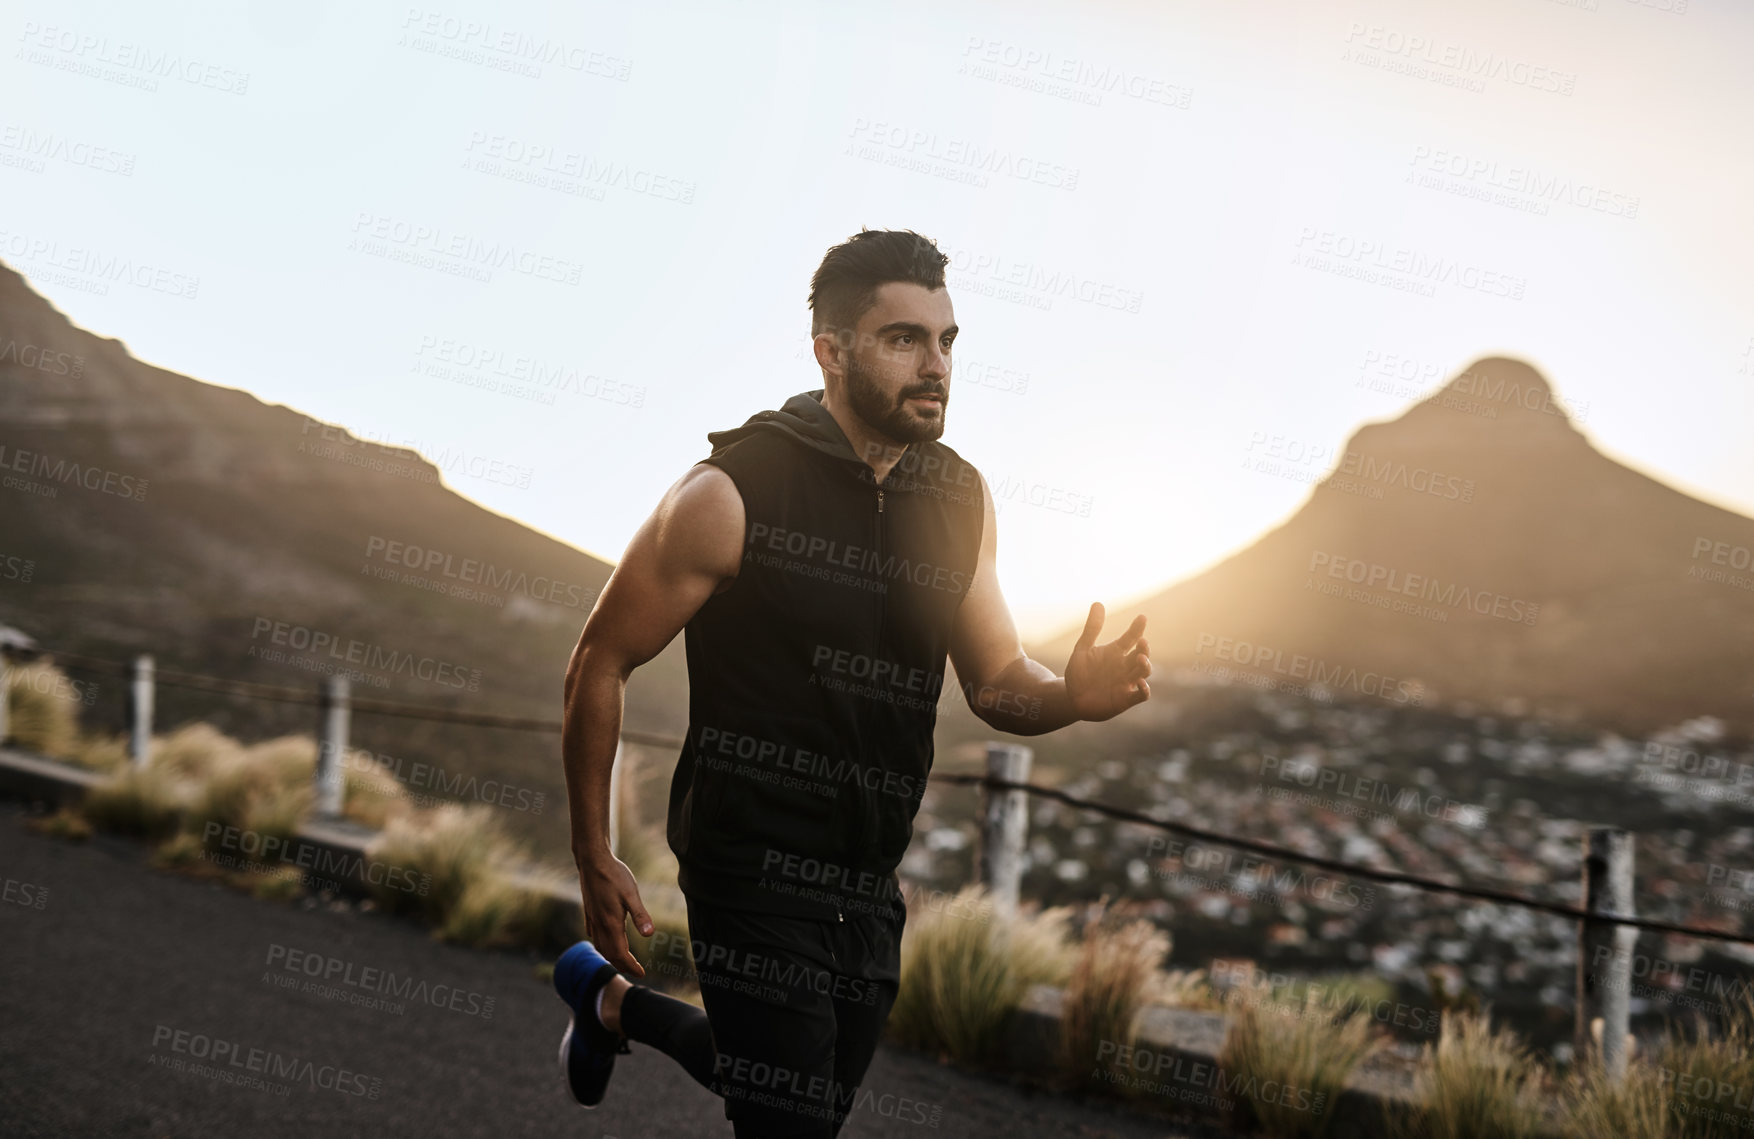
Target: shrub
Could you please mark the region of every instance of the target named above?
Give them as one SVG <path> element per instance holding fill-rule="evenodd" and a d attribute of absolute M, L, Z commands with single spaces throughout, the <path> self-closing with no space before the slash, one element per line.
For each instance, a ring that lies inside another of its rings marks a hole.
<path fill-rule="evenodd" d="M 1271 1003 L 1300 1008 L 1327 1007 L 1337 1015 L 1346 1014 L 1394 1002 L 1396 994 L 1393 983 L 1377 974 L 1339 973 L 1304 979 L 1290 979 L 1274 984 L 1267 992 L 1267 998 Z M 1244 986 L 1244 991 L 1259 991 L 1259 986 Z"/>
<path fill-rule="evenodd" d="M 238 752 L 240 744 L 205 722 L 185 724 L 167 735 L 153 737 L 149 751 L 149 765 L 177 779 L 195 781 L 205 779 L 218 765 Z"/>
<path fill-rule="evenodd" d="M 448 804 L 429 812 L 396 816 L 368 848 L 368 856 L 408 875 L 427 877 L 425 894 L 400 889 L 390 880 L 401 876 L 386 874 L 384 882 L 371 886 L 373 896 L 389 911 L 419 914 L 441 925 L 447 922 L 470 886 L 495 872 L 498 866 L 510 863 L 517 852 L 501 833 L 489 807 Z"/>
<path fill-rule="evenodd" d="M 1565 1134 L 1570 1139 L 1611 1136 L 1615 1139 L 1708 1139 L 1747 1134 L 1748 1124 L 1745 1102 L 1749 1087 L 1754 1087 L 1754 990 L 1745 990 L 1717 1025 L 1698 1023 L 1690 1036 L 1670 1028 L 1654 1062 L 1636 1058 L 1630 1061 L 1624 1080 L 1616 1082 L 1606 1078 L 1594 1049 L 1582 1056 L 1565 1087 Z"/>
<path fill-rule="evenodd" d="M 204 838 L 213 829 L 209 823 L 251 832 L 262 838 L 290 839 L 309 810 L 313 792 L 300 745 L 310 743 L 290 737 L 240 749 L 234 745 L 204 761 L 209 766 L 194 798 L 191 826 L 199 828 Z"/>
<path fill-rule="evenodd" d="M 148 840 L 165 839 L 177 831 L 185 804 L 181 783 L 154 765 L 141 767 L 129 766 L 90 788 L 82 804 L 82 812 L 86 820 L 99 829 Z"/>
<path fill-rule="evenodd" d="M 296 784 L 310 786 L 314 778 L 318 748 L 316 742 L 310 736 L 283 736 L 241 747 L 242 760 L 263 773 L 265 778 L 284 785 Z"/>
<path fill-rule="evenodd" d="M 37 662 L 23 666 L 10 666 L 5 669 L 9 733 L 12 744 L 22 749 L 53 757 L 66 756 L 75 750 L 79 738 L 78 715 L 80 700 L 76 687 L 59 669 L 46 662 Z"/>
<path fill-rule="evenodd" d="M 319 744 L 310 736 L 286 736 L 244 746 L 204 724 L 187 725 L 154 747 L 154 760 L 189 779 L 215 784 L 212 818 L 238 826 L 247 810 L 243 800 L 254 795 L 255 806 L 274 827 L 271 833 L 290 833 L 314 803 Z M 373 829 L 380 829 L 407 804 L 405 792 L 389 771 L 361 752 L 349 757 L 342 765 L 343 815 Z M 290 828 L 284 827 L 288 815 L 296 815 Z"/>
<path fill-rule="evenodd" d="M 131 762 L 127 752 L 127 738 L 122 735 L 105 736 L 84 735 L 65 758 L 76 765 L 91 770 L 110 773 L 118 771 Z"/>
<path fill-rule="evenodd" d="M 251 894 L 260 899 L 274 901 L 291 901 L 304 894 L 303 875 L 296 867 L 282 866 L 250 875 L 248 881 Z"/>
<path fill-rule="evenodd" d="M 185 869 L 205 862 L 206 852 L 200 837 L 186 832 L 181 832 L 174 835 L 157 847 L 153 854 L 152 861 L 154 865 L 164 869 Z"/>
<path fill-rule="evenodd" d="M 49 815 L 31 820 L 28 825 L 38 833 L 51 837 L 80 843 L 91 837 L 92 829 L 88 821 L 73 810 L 64 807 Z"/>
<path fill-rule="evenodd" d="M 393 815 L 407 808 L 408 800 L 404 789 L 388 769 L 362 751 L 356 753 L 343 767 L 343 815 L 371 829 L 383 829 Z"/>
<path fill-rule="evenodd" d="M 57 832 L 72 835 L 88 822 L 107 830 L 161 842 L 153 860 L 164 868 L 199 869 L 223 840 L 224 827 L 254 832 L 246 849 L 274 849 L 264 839 L 290 840 L 308 816 L 313 803 L 318 744 L 308 736 L 288 736 L 246 746 L 204 723 L 193 723 L 152 741 L 149 761 L 141 767 L 128 762 L 123 738 L 82 740 L 74 755 L 88 766 L 114 771 L 88 793 L 78 818 L 69 816 Z M 581 937 L 575 912 L 532 882 L 512 876 L 522 850 L 502 834 L 489 807 L 448 805 L 431 810 L 414 811 L 401 785 L 385 767 L 356 756 L 342 767 L 344 815 L 381 831 L 366 856 L 396 869 L 367 887 L 387 910 L 415 914 L 438 925 L 439 937 L 471 945 L 527 944 L 542 948 L 567 946 Z M 292 897 L 304 890 L 296 867 L 279 867 L 263 872 L 250 870 L 229 877 L 261 897 Z M 424 874 L 426 880 L 419 891 L 404 888 Z"/>
<path fill-rule="evenodd" d="M 1382 1047 L 1370 1017 L 1349 1013 L 1336 1014 L 1307 991 L 1302 1006 L 1285 1011 L 1277 1005 L 1243 1003 L 1233 1017 L 1218 1059 L 1218 1066 L 1242 1092 L 1235 1109 L 1244 1126 L 1253 1121 L 1270 1136 L 1303 1139 L 1317 1139 L 1328 1134 L 1338 1097 L 1352 1069 Z"/>
<path fill-rule="evenodd" d="M 1423 1064 L 1416 1079 L 1417 1106 L 1391 1116 L 1393 1134 L 1412 1139 L 1532 1139 L 1545 1129 L 1542 1073 L 1516 1035 L 1508 1030 L 1493 1031 L 1486 1014 L 1443 1012 L 1438 1042 L 1426 1046 Z"/>
<path fill-rule="evenodd" d="M 1119 923 L 1100 913 L 1088 920 L 1066 985 L 1062 1010 L 1062 1063 L 1076 1081 L 1090 1082 L 1094 1059 L 1104 1041 L 1128 1047 L 1136 1041 L 1138 1017 L 1164 986 L 1160 966 L 1170 950 L 1171 937 L 1146 920 Z"/>
<path fill-rule="evenodd" d="M 1683 1133 L 1671 1123 L 1669 1084 L 1655 1067 L 1645 1062 L 1631 1062 L 1623 1081 L 1610 1080 L 1599 1064 L 1585 1063 L 1577 1064 L 1568 1081 L 1564 1103 L 1564 1135 L 1569 1139 L 1599 1139 L 1607 1135 L 1619 1139 L 1666 1139 Z"/>
<path fill-rule="evenodd" d="M 1156 984 L 1152 1002 L 1168 1007 L 1181 1009 L 1216 1010 L 1222 1006 L 1212 990 L 1205 970 L 1184 970 L 1174 969 L 1161 972 Z"/>
<path fill-rule="evenodd" d="M 1008 1019 L 1034 984 L 1064 985 L 1071 971 L 1073 952 L 1066 940 L 1070 911 L 1063 908 L 1005 916 L 995 912 L 983 889 L 969 886 L 945 906 L 910 915 L 902 957 L 900 989 L 889 1023 L 895 1038 L 904 1044 L 974 1063 L 994 1060 Z"/>
<path fill-rule="evenodd" d="M 1744 988 L 1718 1025 L 1699 1023 L 1693 1036 L 1683 1036 L 1672 1028 L 1661 1049 L 1658 1074 L 1668 1091 L 1669 1121 L 1673 1134 L 1713 1138 L 1746 1134 L 1750 1128 L 1747 1103 L 1754 1087 L 1754 989 Z"/>
<path fill-rule="evenodd" d="M 563 907 L 551 894 L 490 871 L 467 882 L 454 906 L 447 915 L 439 931 L 440 939 L 476 947 L 511 945 L 546 945 Z"/>

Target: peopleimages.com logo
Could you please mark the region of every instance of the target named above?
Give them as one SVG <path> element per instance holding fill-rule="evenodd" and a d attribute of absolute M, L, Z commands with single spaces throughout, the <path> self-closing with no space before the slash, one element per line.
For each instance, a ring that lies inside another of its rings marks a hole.
<path fill-rule="evenodd" d="M 147 492 L 148 480 L 49 454 L 18 448 L 14 445 L 0 443 L 0 471 L 15 472 L 19 475 L 46 479 L 64 486 L 72 486 L 135 501 L 143 501 Z M 34 489 L 44 497 L 58 497 L 58 487 L 32 483 L 27 486 L 19 484 L 18 489 Z M 28 483 L 27 479 L 7 476 L 7 485 Z"/>
<path fill-rule="evenodd" d="M 1364 695 L 1379 696 L 1394 703 L 1420 705 L 1424 699 L 1423 687 L 1417 681 L 1399 680 L 1385 673 L 1320 659 L 1299 653 L 1288 654 L 1279 649 L 1203 632 L 1197 639 L 1196 656 L 1203 656 L 1210 649 L 1216 659 L 1254 670 L 1256 676 L 1286 690 L 1296 690 L 1299 686 L 1289 682 L 1300 681 L 1309 687 L 1330 690 L 1350 689 Z M 1288 678 L 1285 684 L 1276 683 L 1267 673 Z M 1238 679 L 1248 681 L 1247 673 Z"/>
<path fill-rule="evenodd" d="M 248 654 L 275 663 L 311 664 L 329 666 L 335 662 L 388 674 L 403 674 L 455 688 L 478 691 L 481 673 L 479 669 L 467 669 L 457 664 L 340 636 L 322 630 L 259 616 L 254 619 L 251 640 L 266 640 L 268 645 L 284 647 L 309 656 L 288 659 L 283 648 L 263 648 L 254 644 Z M 331 672 L 334 668 L 324 667 L 318 671 Z"/>
<path fill-rule="evenodd" d="M 26 908 L 41 910 L 46 907 L 49 896 L 49 887 L 5 877 L 0 883 L 0 901 Z"/>
<path fill-rule="evenodd" d="M 83 375 L 85 359 L 80 355 L 42 347 L 27 342 L 22 344 L 16 339 L 0 338 L 0 363 L 16 363 L 26 369 L 49 375 L 78 379 Z"/>
<path fill-rule="evenodd" d="M 1442 581 L 1432 575 L 1406 572 L 1398 568 L 1330 552 L 1312 551 L 1308 572 L 1312 574 L 1324 573 L 1327 577 L 1394 594 L 1432 602 L 1449 610 L 1461 610 L 1527 625 L 1535 625 L 1540 605 L 1492 591 Z"/>
<path fill-rule="evenodd" d="M 506 595 L 524 595 L 534 600 L 589 612 L 598 591 L 543 574 L 532 576 L 525 570 L 498 566 L 490 561 L 458 555 L 453 552 L 373 535 L 368 537 L 362 573 L 384 580 L 421 588 L 462 600 L 479 601 L 503 608 Z"/>
<path fill-rule="evenodd" d="M 426 897 L 431 889 L 431 875 L 386 863 L 381 860 L 299 839 L 284 837 L 229 825 L 210 819 L 204 824 L 202 846 L 213 856 L 229 850 L 244 857 L 243 861 L 231 859 L 238 869 L 272 869 L 277 863 L 293 866 L 309 872 L 309 876 L 326 875 L 331 877 L 311 879 L 325 885 L 339 886 L 342 881 L 358 882 Z"/>
<path fill-rule="evenodd" d="M 397 973 L 394 969 L 365 965 L 336 956 L 272 942 L 266 952 L 264 980 L 276 985 L 365 1007 L 381 1007 L 400 1014 L 408 1002 L 486 1019 L 492 1019 L 497 998 L 470 990 Z"/>
<path fill-rule="evenodd" d="M 543 814 L 546 802 L 546 792 L 464 772 L 448 770 L 437 764 L 360 748 L 343 752 L 345 767 L 363 774 L 388 774 L 406 789 L 409 802 L 416 807 L 436 807 L 452 801 L 477 802 L 533 814 Z M 331 745 L 326 740 L 321 746 L 321 753 L 326 756 L 333 753 Z"/>
<path fill-rule="evenodd" d="M 761 521 L 750 524 L 745 556 L 766 568 L 782 569 L 879 592 L 887 591 L 887 581 L 902 581 L 959 594 L 965 592 L 973 576 L 970 572 L 913 560 L 873 548 L 854 545 L 821 535 L 775 527 Z"/>
<path fill-rule="evenodd" d="M 154 1030 L 152 1045 L 154 1051 L 149 1063 L 177 1070 L 261 1088 L 265 1080 L 282 1080 L 305 1084 L 312 1090 L 321 1089 L 374 1100 L 381 1094 L 382 1079 L 329 1063 L 319 1063 L 260 1047 L 247 1047 L 235 1041 L 160 1024 Z M 272 1089 L 283 1094 L 284 1084 Z"/>

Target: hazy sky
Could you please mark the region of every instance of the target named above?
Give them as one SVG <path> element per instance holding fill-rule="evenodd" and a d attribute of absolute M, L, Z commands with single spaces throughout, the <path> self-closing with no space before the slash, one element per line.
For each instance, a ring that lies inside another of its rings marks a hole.
<path fill-rule="evenodd" d="M 916 228 L 950 252 L 959 337 L 945 440 L 982 468 L 1000 496 L 1000 575 L 1026 633 L 1156 589 L 1244 546 L 1307 498 L 1308 484 L 1243 469 L 1252 445 L 1337 449 L 1357 425 L 1394 414 L 1481 354 L 1519 354 L 1545 372 L 1600 448 L 1690 493 L 1754 514 L 1754 129 L 1754 6 L 1743 0 L 1447 0 L 1332 2 L 565 5 L 509 3 L 239 4 L 0 3 L 10 44 L 0 79 L 0 255 L 82 326 L 123 339 L 140 358 L 450 459 L 447 483 L 481 503 L 613 560 L 663 490 L 707 450 L 704 436 L 822 382 L 805 350 L 807 281 L 825 249 L 863 226 Z"/>

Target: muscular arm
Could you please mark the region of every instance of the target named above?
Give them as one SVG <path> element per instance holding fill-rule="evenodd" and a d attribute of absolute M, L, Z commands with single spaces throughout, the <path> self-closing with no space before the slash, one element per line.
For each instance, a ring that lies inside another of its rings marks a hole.
<path fill-rule="evenodd" d="M 656 656 L 713 594 L 727 588 L 740 567 L 744 530 L 743 502 L 731 478 L 718 468 L 699 463 L 674 484 L 635 534 L 592 609 L 570 659 L 565 677 L 562 743 L 575 861 L 578 865 L 587 930 L 605 957 L 625 973 L 644 975 L 627 948 L 623 914 L 631 914 L 642 934 L 652 927 L 630 871 L 612 854 L 608 840 L 610 774 L 620 732 L 626 683 L 633 670 Z"/>
<path fill-rule="evenodd" d="M 1141 614 L 1118 639 L 1099 646 L 1094 641 L 1104 621 L 1104 606 L 1095 602 L 1062 677 L 1026 655 L 998 583 L 996 568 L 996 514 L 983 477 L 984 520 L 980 550 L 972 587 L 960 606 L 952 638 L 951 659 L 971 709 L 983 721 L 998 730 L 1020 735 L 1043 734 L 1080 720 L 1105 720 L 1148 698 L 1150 665 Z"/>

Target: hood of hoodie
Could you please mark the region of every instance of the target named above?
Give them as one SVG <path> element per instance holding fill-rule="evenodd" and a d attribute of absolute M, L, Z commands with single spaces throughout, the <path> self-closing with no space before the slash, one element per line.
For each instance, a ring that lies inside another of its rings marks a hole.
<path fill-rule="evenodd" d="M 777 431 L 827 455 L 864 468 L 869 474 L 869 467 L 855 452 L 839 425 L 822 403 L 824 389 L 819 389 L 792 395 L 778 411 L 764 410 L 752 416 L 740 427 L 708 433 L 707 439 L 715 454 L 754 432 Z"/>

